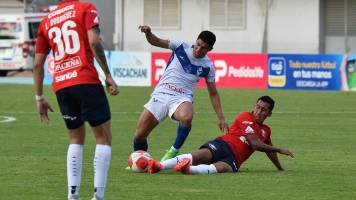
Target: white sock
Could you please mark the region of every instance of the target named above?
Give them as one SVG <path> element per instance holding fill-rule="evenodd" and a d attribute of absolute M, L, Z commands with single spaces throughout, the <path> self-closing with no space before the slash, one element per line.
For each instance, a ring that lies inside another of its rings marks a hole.
<path fill-rule="evenodd" d="M 81 177 L 82 167 L 83 149 L 83 145 L 79 144 L 70 144 L 68 148 L 67 157 L 67 170 L 68 190 L 68 198 L 73 197 L 79 198 L 80 189 Z"/>
<path fill-rule="evenodd" d="M 190 165 L 191 165 L 193 161 L 192 158 L 192 154 L 184 154 L 177 156 L 173 158 L 166 160 L 162 162 L 161 163 L 163 167 L 164 170 L 169 169 L 173 169 L 176 164 L 181 162 L 184 158 L 189 158 L 190 160 Z"/>
<path fill-rule="evenodd" d="M 214 164 L 207 165 L 201 164 L 203 165 L 191 166 L 190 167 L 190 173 L 193 174 L 210 174 L 217 173 L 217 170 L 215 166 L 214 165 Z"/>
<path fill-rule="evenodd" d="M 172 147 L 170 148 L 176 152 L 180 151 L 178 150 L 180 149 L 176 149 L 174 146 L 170 146 Z"/>
<path fill-rule="evenodd" d="M 99 198 L 104 200 L 104 196 L 107 179 L 110 164 L 111 156 L 111 146 L 107 145 L 105 145 L 97 144 L 96 147 L 94 161 L 94 179 L 95 195 Z"/>

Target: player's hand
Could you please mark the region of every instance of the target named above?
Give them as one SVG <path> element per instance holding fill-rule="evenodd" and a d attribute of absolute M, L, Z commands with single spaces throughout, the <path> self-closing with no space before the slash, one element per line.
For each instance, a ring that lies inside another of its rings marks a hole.
<path fill-rule="evenodd" d="M 220 130 L 221 131 L 225 133 L 228 131 L 229 127 L 226 121 L 224 120 L 226 119 L 220 119 L 218 125 L 218 126 Z"/>
<path fill-rule="evenodd" d="M 151 33 L 151 28 L 149 26 L 145 25 L 140 25 L 139 28 L 141 31 L 142 32 L 146 34 L 149 33 Z"/>
<path fill-rule="evenodd" d="M 53 110 L 49 104 L 45 99 L 41 99 L 43 100 L 38 100 L 37 103 L 37 109 L 41 122 L 48 123 L 50 119 L 49 119 L 48 115 L 48 111 L 49 109 L 52 113 L 53 111 Z"/>
<path fill-rule="evenodd" d="M 114 96 L 118 94 L 119 94 L 119 88 L 118 86 L 112 78 L 111 75 L 107 75 L 105 80 L 107 92 L 112 96 Z"/>
<path fill-rule="evenodd" d="M 294 158 L 294 157 L 293 153 L 289 150 L 285 148 L 280 148 L 279 153 L 285 155 L 289 156 L 293 158 Z"/>

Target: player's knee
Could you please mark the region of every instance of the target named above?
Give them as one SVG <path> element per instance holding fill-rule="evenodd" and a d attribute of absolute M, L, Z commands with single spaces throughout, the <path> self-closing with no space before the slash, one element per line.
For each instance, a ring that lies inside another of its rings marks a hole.
<path fill-rule="evenodd" d="M 111 143 L 112 139 L 111 134 L 99 134 L 97 135 L 96 136 L 96 144 L 111 145 Z"/>
<path fill-rule="evenodd" d="M 190 126 L 192 122 L 192 116 L 188 115 L 183 116 L 180 120 L 180 124 L 181 123 L 185 126 Z"/>
<path fill-rule="evenodd" d="M 72 138 L 72 136 L 69 140 L 69 143 L 72 144 L 84 144 L 84 138 Z"/>

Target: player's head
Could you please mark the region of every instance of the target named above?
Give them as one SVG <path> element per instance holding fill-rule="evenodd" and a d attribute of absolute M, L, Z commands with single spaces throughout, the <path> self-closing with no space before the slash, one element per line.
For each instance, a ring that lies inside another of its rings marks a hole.
<path fill-rule="evenodd" d="M 257 123 L 263 123 L 266 118 L 272 115 L 272 111 L 274 107 L 275 102 L 274 101 L 270 96 L 261 96 L 257 101 L 252 112 L 255 118 Z"/>
<path fill-rule="evenodd" d="M 213 49 L 213 45 L 214 45 L 216 40 L 216 36 L 210 31 L 202 31 L 199 35 L 194 46 L 193 53 L 194 57 L 199 58 L 201 58 L 205 56 L 209 51 Z"/>

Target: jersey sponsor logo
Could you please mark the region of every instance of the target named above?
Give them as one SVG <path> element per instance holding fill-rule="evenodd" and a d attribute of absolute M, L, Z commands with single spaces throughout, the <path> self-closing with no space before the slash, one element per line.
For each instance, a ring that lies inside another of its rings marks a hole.
<path fill-rule="evenodd" d="M 81 58 L 79 56 L 75 56 L 75 57 L 70 58 L 59 63 L 56 63 L 55 66 L 55 71 L 56 73 L 61 72 L 67 70 L 68 70 L 81 66 L 82 62 L 81 63 Z"/>
<path fill-rule="evenodd" d="M 245 144 L 249 145 L 248 141 L 247 140 L 244 136 L 240 136 L 240 138 L 239 138 L 241 142 L 245 143 Z"/>
<path fill-rule="evenodd" d="M 245 128 L 245 133 L 250 134 L 251 134 L 255 133 L 254 129 L 250 126 L 247 126 L 246 130 Z"/>
<path fill-rule="evenodd" d="M 97 24 L 99 23 L 99 19 L 97 15 L 96 17 L 95 17 L 93 22 Z"/>
<path fill-rule="evenodd" d="M 78 74 L 76 70 L 72 72 L 69 72 L 65 74 L 58 76 L 55 77 L 55 81 L 56 83 L 60 82 L 74 78 L 75 78 L 79 75 Z"/>
<path fill-rule="evenodd" d="M 251 125 L 254 123 L 250 121 L 243 121 L 242 124 L 246 124 Z"/>
<path fill-rule="evenodd" d="M 74 5 L 72 4 L 73 5 L 69 5 L 65 7 L 54 11 L 48 14 L 48 17 L 49 19 L 57 15 L 59 15 L 70 10 L 73 10 L 74 9 Z"/>
<path fill-rule="evenodd" d="M 261 132 L 261 134 L 264 138 L 266 135 L 266 131 L 262 129 Z"/>
<path fill-rule="evenodd" d="M 167 89 L 178 93 L 183 94 L 185 93 L 183 89 L 182 88 L 178 88 L 176 85 L 168 83 L 164 83 L 163 86 L 163 87 Z"/>

